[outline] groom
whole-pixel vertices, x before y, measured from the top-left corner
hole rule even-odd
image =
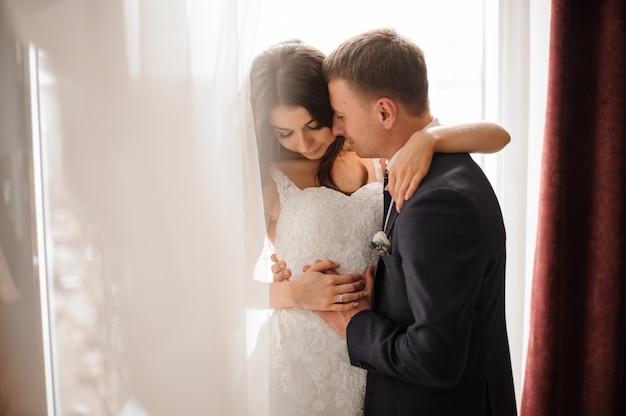
[[[486,177],[469,154],[435,154],[429,172],[412,198],[405,202],[400,215],[393,207],[389,209],[384,230],[391,243],[391,253],[382,257],[377,267],[373,302],[361,302],[358,308],[343,312],[331,312],[322,314],[338,333],[346,335],[351,364],[368,370],[365,415],[485,415],[504,416],[517,414],[505,320],[505,230],[498,201]],[[427,73],[422,50],[392,30],[383,29],[364,33],[343,43],[325,61],[324,70],[334,111],[333,132],[346,137],[362,158],[386,158],[392,165],[395,156],[413,132],[436,123],[429,110]]]

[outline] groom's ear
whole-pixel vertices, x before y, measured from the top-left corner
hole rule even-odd
[[[376,109],[378,113],[378,118],[384,128],[389,129],[392,127],[396,120],[397,116],[397,108],[395,104],[391,99],[383,97],[378,100],[376,104]]]

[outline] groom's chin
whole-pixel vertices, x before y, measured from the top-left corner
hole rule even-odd
[[[367,156],[363,156],[363,152],[362,149],[361,149],[356,146],[355,146],[354,142],[350,140],[350,141],[346,142],[349,144],[349,149],[350,149],[355,152],[356,155],[361,158],[365,158]]]
[[[346,143],[349,150],[354,151],[357,156],[364,159],[367,158],[371,158],[363,149],[358,147],[355,142],[351,139],[346,137],[345,139],[345,143]]]

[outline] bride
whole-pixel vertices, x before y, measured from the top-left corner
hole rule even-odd
[[[280,282],[270,283],[270,307],[274,310],[267,323],[269,331],[270,416],[316,415],[339,416],[361,415],[365,388],[366,372],[349,364],[345,339],[334,332],[314,310],[343,310],[356,306],[365,293],[362,273],[365,268],[376,264],[378,254],[368,247],[372,236],[381,229],[383,221],[383,182],[384,160],[359,159],[342,137],[335,137],[331,132],[333,114],[329,101],[328,89],[321,70],[324,55],[316,49],[297,41],[288,41],[270,48],[255,59],[250,73],[252,106],[261,174],[267,235],[274,246],[276,257],[291,267],[278,274]],[[494,123],[479,122],[465,125],[432,128],[414,133],[403,150],[403,158],[394,164],[390,177],[396,172],[407,172],[401,177],[394,178],[396,186],[390,191],[397,201],[409,198],[429,165],[433,152],[498,151],[509,142],[509,134]],[[336,275],[320,273],[330,265],[337,271]]]

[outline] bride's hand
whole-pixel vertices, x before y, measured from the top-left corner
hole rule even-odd
[[[404,202],[410,198],[428,172],[431,164],[434,152],[435,138],[428,130],[420,130],[413,134],[399,153],[397,157],[389,171],[388,178],[389,180],[387,188],[394,200],[395,206],[399,213]]]
[[[291,281],[293,298],[298,306],[306,309],[320,311],[345,311],[358,307],[360,300],[367,296],[365,289],[365,282],[363,276],[359,274],[337,274],[336,270],[340,265],[329,260],[317,261],[314,265],[305,267],[304,272],[298,279]]]
[[[288,280],[291,276],[291,271],[286,267],[286,263],[283,261],[279,261],[275,253],[273,253],[270,258],[273,263],[271,267],[274,282],[280,282]]]

